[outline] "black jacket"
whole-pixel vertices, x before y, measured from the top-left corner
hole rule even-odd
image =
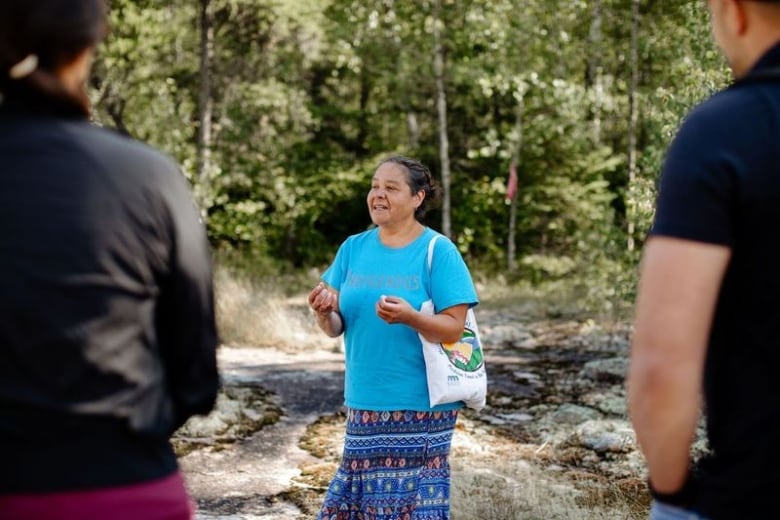
[[[218,384],[211,262],[203,226],[182,175],[172,160],[144,145],[82,121],[0,107],[0,493],[73,489],[134,483],[163,476],[175,470],[176,463],[167,438],[191,415],[207,413],[214,405]]]

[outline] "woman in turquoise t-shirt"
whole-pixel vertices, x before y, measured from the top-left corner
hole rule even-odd
[[[340,246],[336,258],[307,299],[322,330],[332,337],[345,333],[346,360],[345,403],[348,410],[346,440],[341,464],[331,483],[318,519],[348,520],[361,513],[377,520],[404,518],[449,519],[449,455],[451,440],[461,402],[429,407],[425,368],[418,332],[433,342],[455,342],[460,338],[468,308],[478,302],[469,271],[455,245],[444,237],[436,242],[431,270],[427,263],[428,243],[437,233],[420,222],[438,192],[429,170],[417,160],[396,156],[381,161],[373,176],[367,203],[374,229],[350,237]],[[418,312],[423,301],[432,299],[437,312],[432,316]]]

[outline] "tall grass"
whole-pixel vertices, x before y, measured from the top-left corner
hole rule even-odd
[[[452,520],[488,519],[493,520],[627,520],[647,518],[647,511],[638,511],[630,501],[613,500],[609,503],[595,504],[583,492],[564,480],[553,479],[541,469],[522,461],[505,459],[495,471],[475,470],[463,467],[453,471],[452,496]]]
[[[479,298],[481,308],[486,308],[511,312],[519,318],[530,319],[599,319],[608,321],[625,320],[633,314],[633,301],[609,294],[609,281],[596,281],[588,282],[577,279],[564,279],[543,281],[533,284],[524,280],[511,281],[505,276],[500,274],[488,276],[477,274],[473,275]]]
[[[222,342],[234,346],[278,347],[287,350],[307,349],[315,346],[333,348],[338,347],[338,341],[326,337],[318,328],[306,302],[306,286],[313,287],[317,281],[317,273],[303,273],[294,277],[271,276],[261,277],[241,273],[218,264],[215,271],[215,290],[217,325]]]
[[[248,346],[274,346],[289,349],[298,347],[308,348],[316,344],[339,345],[340,340],[330,340],[318,329],[306,302],[306,294],[319,281],[319,272],[315,270],[286,274],[251,273],[245,269],[234,269],[229,262],[217,263],[215,275],[217,318],[221,339],[225,344]],[[591,304],[583,295],[583,282],[572,280],[553,280],[533,285],[522,280],[510,282],[501,274],[489,276],[473,273],[482,308],[502,309],[513,313],[519,319],[568,318],[595,317],[610,319],[624,319],[630,312],[630,302],[624,302],[622,307],[613,306],[607,313]]]

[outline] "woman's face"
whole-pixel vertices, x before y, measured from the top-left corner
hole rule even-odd
[[[372,222],[380,227],[405,222],[414,218],[415,211],[423,201],[424,191],[413,194],[409,185],[406,172],[403,167],[394,163],[383,163],[377,169],[372,179],[371,188],[367,197],[367,203]]]

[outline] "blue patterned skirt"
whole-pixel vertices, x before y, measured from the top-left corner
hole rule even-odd
[[[383,412],[348,409],[345,445],[340,466],[328,490],[317,520],[450,520],[450,478],[449,453],[458,411],[428,412],[401,411]]]

